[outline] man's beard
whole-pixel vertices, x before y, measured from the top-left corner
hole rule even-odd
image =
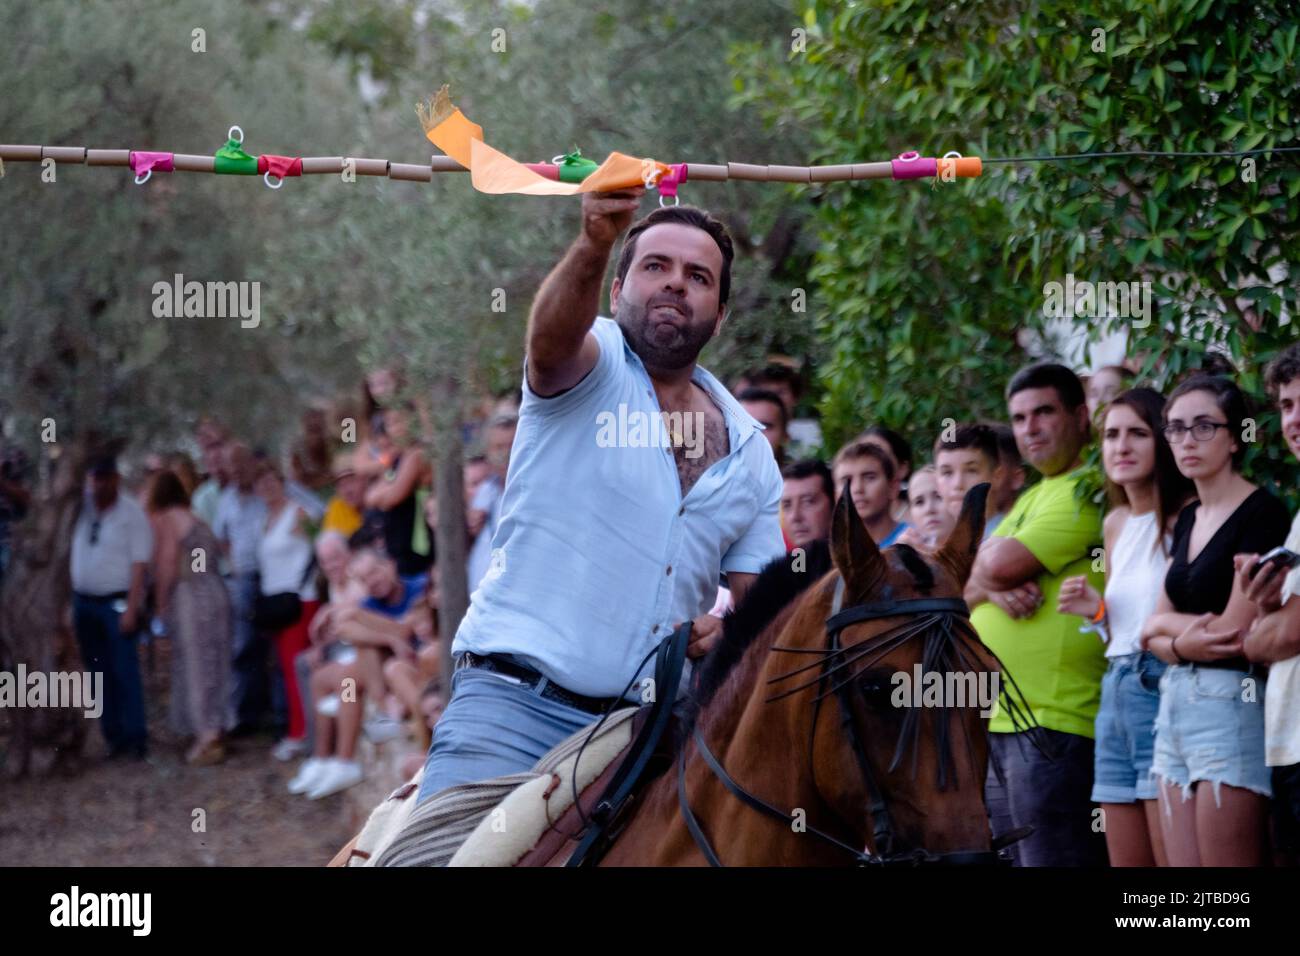
[[[640,357],[647,368],[678,370],[688,367],[696,361],[701,350],[712,337],[712,325],[697,325],[692,322],[693,316],[690,306],[683,301],[660,296],[652,298],[644,304],[633,304],[626,297],[622,299],[614,316],[633,351]],[[669,301],[681,308],[686,314],[681,324],[665,325],[650,317],[651,309]]]

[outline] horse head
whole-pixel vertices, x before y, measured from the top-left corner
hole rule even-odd
[[[987,720],[1000,686],[999,667],[972,629],[962,597],[983,533],[988,484],[981,484],[967,492],[959,521],[943,548],[928,557],[903,544],[881,551],[867,532],[847,493],[840,497],[832,522],[831,553],[835,570],[822,585],[807,594],[782,635],[782,643],[817,655],[816,663],[799,667],[774,681],[778,690],[785,679],[801,672],[797,686],[815,690],[811,756],[817,793],[875,862],[994,862],[983,794],[988,760]]]

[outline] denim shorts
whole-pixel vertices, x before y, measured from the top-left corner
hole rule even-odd
[[[1150,772],[1155,748],[1154,728],[1160,704],[1160,681],[1167,665],[1147,651],[1113,657],[1102,680],[1101,701],[1095,724],[1095,750],[1094,781],[1090,799],[1098,803],[1124,804],[1155,798],[1158,790]]]
[[[1265,762],[1264,700],[1265,682],[1263,675],[1235,669],[1209,668],[1192,664],[1169,666],[1161,680],[1159,712],[1156,723],[1156,740],[1152,774],[1182,788],[1185,800],[1195,782],[1208,781],[1213,784],[1217,806],[1220,786],[1224,784],[1271,797],[1270,769]]]

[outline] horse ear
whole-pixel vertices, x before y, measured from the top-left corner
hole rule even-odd
[[[833,515],[831,534],[831,549],[833,562],[845,583],[848,594],[857,597],[870,593],[886,572],[886,562],[858,514],[851,498],[848,479],[846,479]]]
[[[956,525],[943,546],[935,555],[935,559],[955,576],[960,586],[964,587],[969,577],[976,554],[983,538],[990,484],[986,482],[970,488],[965,495],[961,512]]]

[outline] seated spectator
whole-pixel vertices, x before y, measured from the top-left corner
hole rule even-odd
[[[417,710],[423,728],[422,739],[426,740],[425,749],[431,740],[433,731],[446,708],[449,701],[446,685],[439,676],[428,681],[421,690]],[[423,767],[426,757],[424,752],[414,752],[404,758],[400,767],[400,772],[404,780],[411,780]]]
[[[807,548],[815,541],[829,539],[835,492],[831,471],[826,464],[816,459],[803,459],[785,467],[782,472],[784,482],[780,508],[783,527],[792,548]]]
[[[956,517],[951,513],[940,492],[934,466],[927,465],[913,474],[909,492],[909,527],[899,539],[899,543],[909,545],[921,551],[932,552],[938,549],[955,527]]]
[[[1113,399],[1131,383],[1134,377],[1130,370],[1120,365],[1103,366],[1088,378],[1086,389],[1087,403],[1090,417],[1094,422],[1098,421],[1106,406]]]
[[[756,388],[749,388],[736,397],[746,412],[759,422],[764,428],[764,436],[769,443],[779,466],[783,467],[786,463],[787,426],[788,422],[787,413],[780,397],[774,392]]]
[[[354,552],[350,570],[365,588],[366,596],[356,608],[343,608],[331,614],[330,629],[334,636],[353,645],[356,653],[326,663],[312,672],[311,696],[317,709],[313,756],[305,761],[288,788],[316,800],[348,788],[364,780],[364,771],[355,754],[367,703],[373,708],[385,693],[382,671],[383,661],[389,654],[413,663],[417,659],[409,629],[402,620],[423,591],[423,583],[400,578],[395,562],[374,543],[363,543]],[[367,728],[367,735],[379,743],[396,735],[382,718]]]
[[[398,717],[408,715],[418,722],[417,735],[422,750],[427,751],[431,739],[420,710],[423,690],[430,681],[440,676],[443,651],[437,632],[436,615],[436,588],[431,586],[427,592],[429,599],[417,602],[403,619],[403,623],[410,631],[415,652],[415,661],[395,656],[385,662],[383,672],[386,683],[398,705]]]
[[[843,493],[845,482],[849,482],[849,493],[857,511],[874,541],[882,548],[892,545],[907,528],[906,524],[895,519],[893,509],[897,497],[898,481],[894,458],[877,443],[861,440],[846,446],[837,453],[831,466],[837,494]]]

